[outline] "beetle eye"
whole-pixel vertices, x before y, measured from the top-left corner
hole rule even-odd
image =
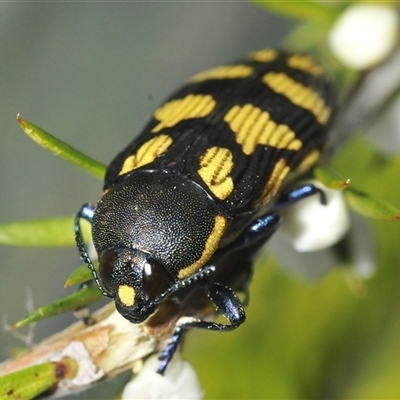
[[[107,250],[102,256],[99,265],[99,273],[102,285],[105,290],[111,294],[112,293],[111,289],[112,283],[112,277],[114,266],[117,256],[115,250]]]
[[[144,266],[143,275],[143,285],[145,293],[149,300],[153,299],[161,294],[167,290],[174,282],[172,278],[165,268],[160,263],[153,259],[147,259]]]

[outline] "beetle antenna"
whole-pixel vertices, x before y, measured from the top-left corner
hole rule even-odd
[[[111,297],[110,294],[105,291],[100,281],[98,274],[90,257],[87,250],[84,242],[81,228],[80,223],[80,219],[84,219],[90,223],[92,223],[93,216],[94,212],[94,206],[89,203],[83,205],[75,217],[74,224],[75,235],[75,239],[81,259],[86,263],[93,276],[95,282],[97,286],[101,292],[104,296]]]
[[[153,300],[152,303],[155,306],[162,302],[166,297],[175,292],[187,286],[192,284],[192,283],[202,279],[209,275],[211,273],[215,271],[215,265],[207,265],[199,271],[192,275],[182,280],[177,282],[160,295]]]

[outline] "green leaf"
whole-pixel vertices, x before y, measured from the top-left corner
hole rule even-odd
[[[335,171],[342,175],[351,177],[351,187],[361,188],[364,190],[372,175],[381,175],[381,169],[385,167],[388,161],[386,157],[379,152],[376,146],[371,143],[361,132],[351,135],[344,145],[339,148],[332,158],[330,167]],[[382,178],[379,178],[380,182],[382,182]]]
[[[314,170],[314,174],[317,179],[327,187],[336,190],[342,190],[348,187],[350,183],[350,179],[348,177],[347,179],[342,177],[338,174],[330,169],[323,167],[318,167]]]
[[[69,287],[73,285],[83,283],[81,282],[86,282],[92,279],[93,279],[93,277],[92,272],[91,272],[86,264],[83,264],[74,270],[68,278],[64,286],[65,287]],[[94,266],[97,271],[98,271],[98,263],[97,261],[93,261]]]
[[[252,2],[261,7],[265,8],[270,12],[290,18],[299,20],[317,22],[317,23],[332,22],[339,16],[343,8],[343,4],[335,4],[316,1],[303,0],[285,1],[261,1],[253,0]]]
[[[91,286],[76,292],[53,303],[39,308],[29,315],[16,323],[11,328],[16,329],[34,322],[36,322],[51,316],[57,315],[65,312],[75,310],[93,303],[99,300],[103,297],[97,286]]]
[[[74,232],[74,217],[61,217],[57,218],[41,219],[36,220],[16,221],[0,224],[0,243],[8,245],[36,247],[59,247],[75,245]],[[90,225],[85,221],[80,223],[85,237],[90,237]]]
[[[64,159],[99,179],[103,180],[106,170],[106,166],[90,157],[75,149],[69,145],[38,127],[31,123],[22,119],[18,113],[17,120],[24,132],[33,140],[41,146],[55,155]]]
[[[351,208],[358,213],[370,218],[386,220],[395,220],[400,219],[400,211],[395,207],[385,200],[381,200],[381,198],[389,199],[396,205],[398,201],[397,198],[399,190],[397,183],[397,177],[400,172],[400,154],[389,157],[383,154],[363,135],[357,134],[350,138],[339,150],[332,159],[332,166],[334,170],[351,177],[351,185],[345,193],[346,200]]]
[[[69,357],[65,357],[58,362],[47,362],[35,365],[0,377],[0,400],[29,400],[35,398],[50,388],[62,379],[71,379],[75,377],[78,371],[78,365],[76,361]]]
[[[345,196],[348,203],[351,208],[358,213],[370,218],[388,220],[400,220],[400,210],[399,210],[387,202],[379,199],[357,190],[353,189],[349,189],[349,190],[345,192]]]

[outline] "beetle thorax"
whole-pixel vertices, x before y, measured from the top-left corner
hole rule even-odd
[[[210,236],[214,234],[213,245],[216,248],[222,236],[226,219],[219,215],[215,204],[209,196],[199,185],[179,174],[160,171],[136,171],[128,176],[105,193],[98,203],[94,214],[92,228],[94,244],[100,258],[106,250],[123,248],[130,249],[135,249],[148,254],[162,263],[175,278],[181,270],[195,263],[202,258]],[[216,217],[220,217],[218,232],[215,236]]]

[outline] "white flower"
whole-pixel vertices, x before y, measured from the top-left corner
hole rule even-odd
[[[395,45],[398,38],[399,29],[398,16],[395,8],[382,4],[354,4],[346,9],[338,19],[331,30],[328,40],[333,54],[344,64],[355,69],[364,69],[369,68],[380,62],[388,55]]]
[[[309,183],[324,190],[327,200],[327,205],[322,205],[320,201],[320,196],[314,195],[309,198],[299,201],[280,212],[282,219],[282,224],[281,229],[290,239],[293,246],[297,251],[302,252],[318,251],[329,247],[333,245],[343,238],[349,229],[350,225],[350,220],[348,210],[341,191],[333,190],[325,187],[318,181],[314,180]]]
[[[144,364],[143,368],[135,378],[126,385],[122,394],[121,400],[138,399],[202,399],[204,394],[202,390],[197,376],[194,370],[188,362],[182,359],[178,351],[173,357],[168,366],[163,376],[156,372],[160,362],[156,355],[151,356]]]

